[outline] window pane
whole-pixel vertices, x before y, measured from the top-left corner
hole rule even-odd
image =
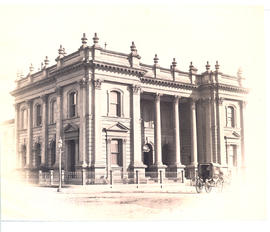
[[[111,164],[114,165],[118,165],[118,158],[117,160],[118,156],[118,153],[112,153],[111,156]]]
[[[117,116],[117,105],[113,104],[110,105],[111,115],[116,116]]]
[[[56,122],[56,117],[57,109],[56,105],[57,107],[56,102],[57,101],[53,101],[52,104],[52,112],[51,116],[52,116],[51,122],[54,123]]]
[[[117,104],[118,102],[118,93],[114,91],[112,92],[111,93],[111,103],[113,103]]]
[[[118,153],[119,151],[119,145],[118,140],[112,140],[111,143],[111,152],[114,153]]]

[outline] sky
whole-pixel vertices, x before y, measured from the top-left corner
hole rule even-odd
[[[250,4],[224,4],[198,4],[198,0],[190,4],[178,4],[174,1],[162,1],[146,3],[138,1],[130,3],[101,1],[93,4],[76,4],[70,1],[64,5],[51,2],[45,5],[25,3],[1,4],[0,9],[0,99],[1,106],[0,122],[14,117],[13,99],[9,94],[15,87],[14,82],[18,71],[28,74],[30,64],[33,63],[36,72],[47,55],[51,65],[55,64],[60,44],[65,48],[68,54],[77,50],[81,45],[82,34],[86,33],[88,40],[88,44],[92,45],[92,38],[95,32],[99,35],[101,47],[107,42],[107,49],[126,53],[130,52],[131,41],[134,41],[142,62],[148,64],[153,64],[154,54],[158,55],[161,66],[169,68],[173,58],[177,60],[177,68],[183,71],[188,71],[190,61],[198,68],[200,73],[205,71],[205,64],[208,60],[213,70],[217,59],[220,65],[220,71],[232,75],[236,75],[238,68],[242,68],[247,87],[251,89],[247,99],[246,118],[246,142],[250,156],[249,162],[259,166],[266,163],[266,88],[269,83],[266,78],[266,56],[270,46],[265,42],[270,39],[269,34],[266,34],[266,19],[269,19],[269,10],[265,10],[259,0],[258,5]],[[263,168],[257,171],[264,175],[266,170]]]
[[[244,74],[251,85],[258,80],[262,80],[265,75],[264,18],[264,10],[262,6],[232,5],[177,5],[174,1],[170,4],[162,1],[155,4],[146,4],[138,1],[138,4],[110,3],[81,5],[70,2],[64,5],[56,4],[22,4],[2,5],[0,11],[0,26],[1,30],[0,47],[0,98],[6,106],[5,114],[0,114],[0,121],[12,118],[14,109],[10,107],[13,100],[8,93],[15,87],[14,82],[17,72],[23,72],[24,76],[28,74],[30,63],[34,65],[35,71],[39,68],[45,57],[49,56],[50,64],[55,64],[58,49],[61,43],[69,54],[75,51],[81,46],[82,33],[86,33],[90,46],[95,32],[99,35],[101,47],[107,42],[107,49],[129,53],[131,42],[135,42],[143,63],[152,64],[154,55],[158,55],[161,66],[169,68],[173,58],[177,60],[179,70],[188,71],[190,60],[202,73],[208,60],[213,67],[217,59],[220,64],[220,70],[225,73],[235,75],[239,67],[242,67]]]

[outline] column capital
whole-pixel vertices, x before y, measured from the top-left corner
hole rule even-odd
[[[178,103],[181,97],[182,96],[176,95],[173,96],[173,101],[174,103]]]
[[[243,108],[245,108],[247,104],[247,102],[243,100],[242,102],[241,100],[241,104]]]
[[[62,94],[62,87],[61,86],[57,86],[55,89],[55,91],[58,97],[59,96]]]
[[[15,111],[18,111],[20,107],[20,104],[18,103],[14,103],[13,105],[15,109]]]
[[[45,103],[48,97],[48,94],[44,94],[39,97],[42,99],[43,103]]]
[[[88,82],[88,80],[84,77],[79,81],[78,82],[80,86],[80,88],[85,88],[87,86]]]
[[[28,107],[32,105],[33,101],[32,99],[29,99],[25,101]]]
[[[154,95],[155,101],[160,101],[160,97],[164,94],[159,93],[155,93]]]
[[[216,98],[216,102],[220,105],[222,105],[224,101],[224,98],[220,97],[218,98]]]
[[[93,82],[95,89],[101,89],[101,85],[103,81],[104,80],[98,79],[94,80],[93,81]]]
[[[133,94],[140,94],[141,90],[141,86],[137,85],[131,85],[130,88],[132,90]]]

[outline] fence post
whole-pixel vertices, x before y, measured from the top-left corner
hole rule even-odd
[[[64,184],[65,176],[65,171],[63,170],[61,170],[62,184]]]
[[[136,170],[136,183],[137,187],[136,185],[137,189],[139,186],[139,172],[140,171]]]
[[[112,188],[113,180],[112,174],[112,170],[110,170],[110,188]]]
[[[181,173],[181,182],[184,183],[184,170],[182,170]]]
[[[86,174],[86,169],[84,168],[82,168],[82,185],[86,185],[86,179],[87,181]]]
[[[162,170],[158,171],[160,172],[160,179],[161,189],[162,187]]]
[[[40,186],[42,182],[42,170],[39,170],[39,180],[38,178],[39,181],[38,182]]]
[[[53,177],[54,171],[52,170],[50,170],[50,185],[53,185]]]

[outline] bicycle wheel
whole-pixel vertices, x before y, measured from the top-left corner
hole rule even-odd
[[[219,179],[216,184],[217,190],[218,192],[222,192],[223,188],[223,181]]]
[[[206,181],[205,186],[205,191],[208,193],[210,193],[212,189],[211,182],[210,181]]]
[[[196,187],[195,185],[197,193],[201,193],[203,188],[203,181],[201,179],[197,179],[196,182]]]

